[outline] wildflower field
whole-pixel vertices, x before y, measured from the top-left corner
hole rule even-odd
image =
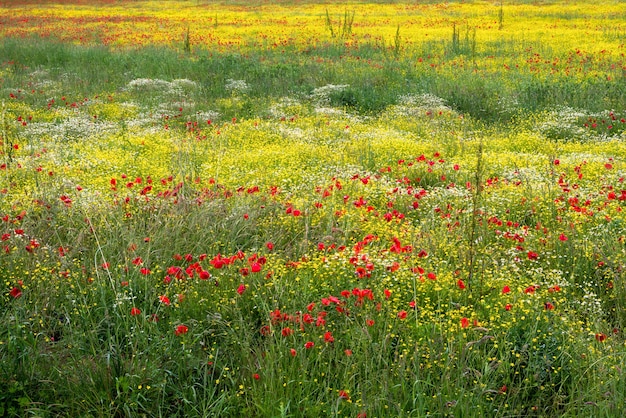
[[[362,417],[622,417],[626,411],[626,2],[561,1],[367,2],[286,1],[0,0],[0,416],[75,417],[141,416]]]

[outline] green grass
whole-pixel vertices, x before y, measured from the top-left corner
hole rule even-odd
[[[340,95],[331,97],[332,104],[366,114],[376,113],[397,102],[399,96],[406,93],[431,93],[443,99],[457,111],[487,122],[509,122],[518,111],[529,113],[561,106],[586,109],[593,112],[609,109],[622,109],[626,104],[626,92],[622,84],[600,78],[544,77],[517,71],[491,70],[482,63],[477,68],[474,59],[463,54],[459,56],[461,67],[433,71],[430,66],[418,61],[433,53],[440,54],[439,46],[424,46],[425,52],[413,51],[396,59],[384,47],[366,44],[354,51],[332,43],[302,51],[287,47],[285,52],[251,50],[247,54],[207,52],[197,48],[192,56],[179,51],[153,47],[121,52],[99,47],[81,47],[41,40],[30,41],[5,39],[0,50],[3,56],[12,57],[11,69],[17,83],[28,83],[24,75],[39,68],[46,68],[67,92],[79,85],[81,93],[89,96],[107,91],[116,91],[135,78],[147,78],[169,80],[186,78],[199,82],[200,88],[193,92],[192,98],[208,103],[225,97],[223,86],[228,79],[245,80],[251,87],[240,109],[219,109],[234,115],[249,117],[259,114],[269,105],[268,100],[288,96],[300,97],[311,93],[314,88],[329,84],[347,84],[351,87]],[[493,50],[487,49],[477,58],[480,62],[494,53],[505,59],[507,50],[497,43]],[[453,59],[464,46],[453,43],[449,50],[444,45],[444,60]],[[459,44],[472,41],[460,38]],[[361,60],[367,60],[372,65],[363,65]]]

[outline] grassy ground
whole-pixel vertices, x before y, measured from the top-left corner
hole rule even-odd
[[[211,2],[76,2],[66,4],[27,2],[2,4],[0,58],[1,137],[0,174],[0,416],[622,416],[624,412],[626,185],[626,91],[621,2],[594,9],[586,3],[485,3],[411,4],[345,3],[218,4]]]

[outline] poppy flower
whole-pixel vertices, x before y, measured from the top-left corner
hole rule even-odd
[[[339,398],[342,399],[349,400],[350,398],[349,394],[344,390],[339,390]]]
[[[247,287],[243,284],[242,284],[238,287],[237,292],[240,296],[241,295],[245,292],[246,288]]]
[[[600,342],[603,342],[607,339],[607,335],[603,333],[596,333],[595,335],[595,339]]]
[[[537,253],[532,251],[528,251],[527,256],[529,260],[537,260],[538,256],[538,254]]]
[[[464,280],[459,279],[457,282],[457,286],[462,290],[466,288],[466,286],[464,282],[462,281]]]
[[[464,317],[461,320],[461,327],[463,328],[467,328],[469,326],[469,322],[468,318]]]
[[[255,380],[259,380],[260,379],[260,375],[258,373],[255,373],[254,375],[253,373],[253,377]]]
[[[334,342],[334,338],[331,332],[329,331],[327,331],[324,335],[324,341],[327,343],[332,343]]]
[[[21,289],[20,289],[17,287],[13,287],[11,291],[10,290],[10,295],[14,298],[16,299],[20,297],[21,297],[22,293]]]
[[[304,346],[306,349],[310,349],[314,347],[315,343],[311,341],[307,341],[309,342],[306,342]]]
[[[293,330],[291,328],[287,327],[286,327],[281,330],[281,333],[284,338],[285,337],[289,336],[293,334]]]
[[[132,316],[136,316],[141,314],[141,310],[135,307],[133,307],[130,312],[131,317]]]
[[[397,313],[397,317],[402,320],[406,318],[407,316],[407,312],[404,310],[402,310]]]
[[[502,290],[502,294],[506,294],[510,292],[511,290],[509,286],[507,285],[505,285]]]
[[[171,303],[170,299],[166,296],[164,295],[160,295],[159,298],[160,302],[167,306],[169,306]]]
[[[188,332],[188,328],[186,325],[182,324],[180,325],[178,325],[175,330],[175,334],[176,336],[180,336],[187,333]]]
[[[297,355],[297,351],[295,349],[291,348],[290,351],[291,356],[294,357]]]
[[[539,287],[540,286],[534,285],[530,285],[532,286],[528,286],[524,291],[525,294],[534,294],[535,292]]]

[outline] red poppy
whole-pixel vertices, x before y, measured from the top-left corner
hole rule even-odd
[[[290,351],[291,356],[294,357],[297,355],[297,351],[295,349],[291,348]]]
[[[162,294],[159,298],[160,302],[167,306],[169,306],[171,304],[170,300],[167,296],[163,295]]]
[[[332,343],[334,342],[334,338],[331,332],[329,331],[327,331],[324,335],[324,341],[327,343]]]
[[[528,251],[527,256],[529,260],[536,260],[538,258],[538,254],[537,253],[532,251]]]
[[[505,285],[502,290],[502,294],[506,294],[510,292],[511,290],[509,286],[507,285]]]
[[[143,264],[143,261],[141,257],[139,257],[135,258],[132,262],[133,264],[138,266]]]
[[[366,321],[366,325],[370,327],[374,325],[375,323],[375,321],[370,319],[367,319]]]
[[[524,290],[524,293],[529,294],[534,294],[534,292],[540,287],[536,285],[532,285],[528,287]]]
[[[466,286],[464,282],[462,281],[464,280],[459,279],[457,282],[457,286],[462,290],[466,288]]]
[[[289,336],[293,334],[293,330],[291,328],[287,327],[286,327],[282,329],[281,333],[283,337],[285,337]]]
[[[133,307],[130,312],[131,317],[132,316],[136,316],[141,314],[141,312],[139,308]]]
[[[260,375],[258,373],[255,373],[254,375],[253,373],[253,377],[255,380],[259,380],[260,379]]]
[[[147,268],[144,267],[140,269],[140,273],[143,275],[147,275],[151,274],[151,270]]]
[[[595,335],[595,339],[600,342],[603,342],[607,339],[607,335],[603,333],[596,333]]]
[[[241,295],[246,291],[246,285],[242,284],[238,287],[237,292],[240,296]]]
[[[402,310],[397,313],[397,317],[402,320],[406,318],[407,316],[407,312],[404,310]]]
[[[510,304],[506,304],[505,306],[505,310],[508,311],[510,311],[512,309],[512,305]]]
[[[351,349],[347,349],[345,350],[344,351],[345,355],[349,357],[352,356],[353,353]]]
[[[556,307],[550,302],[545,302],[544,305],[544,309],[547,310],[552,310]]]
[[[350,398],[349,394],[344,390],[339,390],[339,398],[342,399],[349,400]]]
[[[463,328],[467,328],[469,326],[469,322],[468,318],[464,317],[461,320],[461,327]]]
[[[186,325],[182,324],[180,325],[178,325],[175,330],[175,334],[176,336],[180,336],[187,333],[188,332],[188,328]]]
[[[436,276],[435,273],[431,272],[430,271],[427,275],[427,278],[431,280],[436,280]]]
[[[13,287],[11,291],[10,290],[10,295],[14,298],[16,299],[20,297],[21,297],[22,293],[21,289],[20,289],[17,287]]]

